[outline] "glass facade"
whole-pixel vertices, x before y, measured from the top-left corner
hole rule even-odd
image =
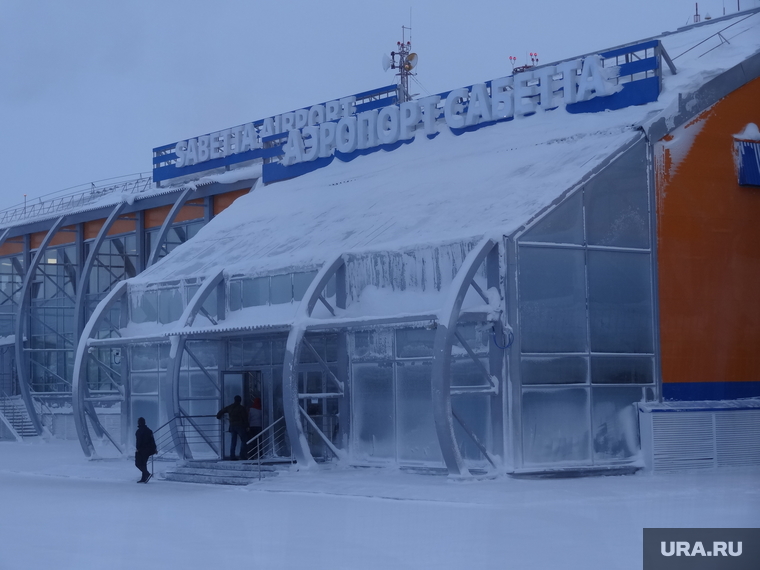
[[[356,461],[370,463],[390,460],[401,465],[441,465],[443,460],[434,422],[431,386],[434,328],[385,328],[351,333],[352,456]],[[488,450],[492,444],[491,398],[473,394],[452,396],[452,408]],[[457,343],[452,350],[452,389],[484,386],[483,372],[470,358],[463,347]],[[489,333],[481,327],[470,325],[459,327],[459,332],[476,355],[482,355],[481,364],[488,371]],[[459,424],[455,422],[455,433],[463,458],[470,462],[483,462],[483,456]]]
[[[520,237],[517,242],[518,273],[519,363],[515,371],[520,380],[521,447],[524,466],[555,464],[606,464],[629,460],[639,451],[634,403],[652,398],[655,391],[655,358],[652,259],[645,144],[639,143],[564,201]]]

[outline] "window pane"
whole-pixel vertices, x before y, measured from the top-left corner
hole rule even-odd
[[[269,277],[257,277],[259,278],[247,279],[242,280],[242,307],[248,307],[266,305],[269,301]]]
[[[577,192],[560,204],[520,238],[523,241],[528,241],[575,244],[582,245],[584,240],[583,227],[582,192]]]
[[[311,272],[301,272],[293,274],[293,289],[294,299],[297,301],[301,301],[306,290],[313,280],[317,273],[315,270]]]
[[[271,277],[271,303],[276,304],[289,303],[293,299],[291,277],[290,273],[285,275],[277,275]]]
[[[519,285],[521,325],[521,348],[523,352],[578,352],[586,350],[586,305],[584,252],[579,250],[521,247],[519,263]]]
[[[596,460],[619,460],[633,457],[639,451],[639,443],[637,413],[634,403],[642,400],[642,388],[596,388],[592,390],[593,402],[593,416],[594,456]]]
[[[521,361],[521,380],[523,385],[554,384],[587,384],[588,373],[587,358],[578,356],[548,356],[546,357],[523,357]]]
[[[435,428],[432,408],[431,385],[431,367],[429,362],[408,362],[397,364],[397,393],[396,404],[398,424],[398,460],[403,461],[428,462],[441,462],[442,458]]]
[[[654,382],[652,357],[611,357],[591,356],[591,378],[593,384],[650,384]]]
[[[140,373],[134,372],[131,374],[132,386],[132,392],[135,394],[158,394],[158,375],[156,372],[148,373]]]
[[[397,357],[402,358],[423,357],[432,356],[435,334],[435,330],[431,330],[418,328],[412,329],[396,329],[396,341]]]
[[[182,295],[177,287],[172,289],[161,289],[158,294],[159,304],[159,322],[165,324],[173,322],[179,319],[183,310],[183,306]]]
[[[242,297],[241,288],[241,282],[238,280],[234,281],[230,281],[229,286],[229,305],[230,311],[235,311],[240,309],[242,305],[241,301]]]
[[[589,244],[626,247],[649,248],[649,224],[646,155],[646,145],[642,142],[627,152],[586,185],[585,189],[587,240]]]
[[[266,340],[261,340],[249,341],[247,340],[243,342],[243,365],[267,365],[271,364],[270,345],[270,341]]]
[[[366,364],[357,364],[352,367],[353,375],[354,413],[353,431],[357,458],[395,458],[395,419],[393,389],[393,369],[391,365]]]
[[[382,330],[362,331],[354,333],[353,338],[354,349],[352,356],[353,359],[383,359],[392,357],[393,339],[393,331],[388,329],[380,329]]]
[[[589,279],[589,308],[591,352],[653,352],[652,313],[650,266],[650,255],[633,253],[589,251],[588,271]]]
[[[158,356],[158,352],[155,346],[134,345],[130,348],[132,356],[132,363],[131,367],[133,371],[148,370],[158,370],[159,366]]]
[[[136,323],[151,322],[156,322],[158,319],[158,295],[156,291],[143,291],[131,294],[131,320]]]
[[[526,391],[523,395],[523,407],[522,416],[524,460],[526,464],[539,464],[569,462],[587,462],[590,458],[589,442],[588,403],[587,389],[553,389],[537,391]]]

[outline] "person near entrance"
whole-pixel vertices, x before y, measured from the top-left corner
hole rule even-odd
[[[157,453],[157,449],[153,433],[147,426],[145,418],[141,417],[138,420],[138,428],[135,435],[136,439],[135,446],[135,466],[141,471],[142,476],[138,483],[147,483],[152,476],[147,467],[147,462],[150,456]]]
[[[260,397],[256,396],[252,399],[248,414],[248,421],[249,429],[248,438],[249,440],[261,433],[263,425],[262,403]],[[260,439],[257,439],[252,445],[252,457],[258,458],[260,453]]]
[[[237,460],[235,453],[238,436],[240,439],[240,448],[239,459],[245,459],[246,432],[248,425],[248,414],[246,408],[241,404],[242,398],[238,394],[234,398],[234,403],[227,406],[220,410],[216,417],[221,420],[225,414],[228,414],[229,422],[229,432],[231,435],[230,460]]]

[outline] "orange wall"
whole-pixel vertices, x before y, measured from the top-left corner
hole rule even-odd
[[[175,218],[175,222],[180,222],[204,218],[203,198],[188,201]],[[240,196],[248,193],[251,189],[244,189],[213,196],[213,211],[215,215],[226,209]],[[169,205],[145,210],[145,228],[152,228],[161,226],[172,206]],[[50,242],[52,246],[70,243],[75,243],[76,235],[74,226],[67,226],[57,233]],[[119,219],[114,222],[107,235],[114,235],[136,231],[136,222],[131,219]],[[19,238],[13,238],[14,241],[8,241],[0,247],[0,256],[11,255],[23,252],[23,244]],[[95,238],[106,219],[96,219],[84,223],[84,240]],[[38,248],[45,236],[46,232],[31,233],[30,244],[32,249]]]
[[[250,189],[243,189],[241,190],[233,191],[222,194],[216,195],[213,198],[213,211],[214,215],[217,215],[231,205],[237,198],[250,192]]]
[[[174,221],[175,223],[180,222],[204,218],[204,210],[201,206],[204,204],[203,199],[196,199],[190,200],[179,211]],[[145,227],[148,228],[160,227],[163,223],[172,208],[172,204],[161,207],[145,210]]]
[[[749,121],[760,125],[760,79],[756,79],[731,94],[655,146],[658,237],[658,254],[662,375],[664,383],[695,382],[740,382],[760,380],[760,188],[739,186],[732,152],[733,138]],[[676,165],[678,146],[686,142],[699,130],[685,158]]]

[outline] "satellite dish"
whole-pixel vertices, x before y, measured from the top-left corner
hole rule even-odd
[[[382,59],[382,66],[384,71],[386,71],[390,68],[391,64],[391,59],[388,55],[384,53]]]
[[[403,68],[407,71],[410,71],[416,67],[418,61],[418,57],[416,53],[410,53],[406,58],[406,62]]]

